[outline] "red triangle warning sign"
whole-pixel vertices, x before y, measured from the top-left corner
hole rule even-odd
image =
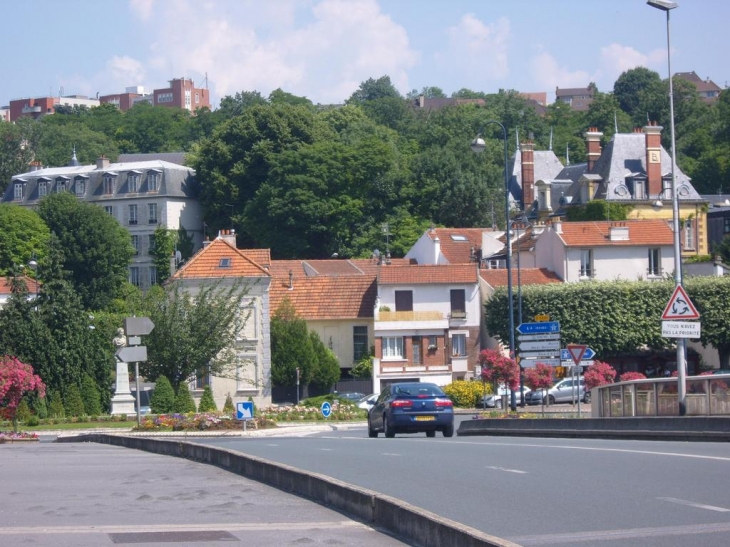
[[[684,289],[681,285],[677,285],[674,292],[667,305],[662,315],[662,320],[680,320],[699,319],[700,315]]]
[[[579,365],[587,349],[587,345],[567,345],[566,348],[570,354],[572,359],[577,367]]]

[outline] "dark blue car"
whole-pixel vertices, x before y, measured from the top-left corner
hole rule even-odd
[[[368,415],[368,436],[375,439],[381,431],[389,438],[394,437],[396,433],[408,433],[425,432],[428,437],[434,437],[437,431],[441,431],[444,437],[452,437],[454,432],[454,422],[453,403],[440,387],[433,383],[410,382],[390,384],[383,389]]]

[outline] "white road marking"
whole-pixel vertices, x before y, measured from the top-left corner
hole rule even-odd
[[[714,511],[719,512],[730,512],[730,509],[726,508],[720,507],[697,503],[686,500],[668,497],[660,497],[656,499],[670,502],[692,507]]]
[[[401,454],[395,453],[381,453],[382,456],[394,456],[398,457],[402,455]]]
[[[335,449],[329,448],[321,448],[318,450],[323,451],[332,451]]]
[[[489,469],[507,472],[521,474],[526,474],[527,472],[522,470],[512,469],[502,467],[494,466],[486,466],[487,469]]]

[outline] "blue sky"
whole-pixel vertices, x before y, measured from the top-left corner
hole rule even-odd
[[[126,86],[143,85],[149,90],[162,87],[173,77],[188,77],[201,86],[206,78],[215,107],[222,96],[255,89],[266,96],[277,87],[323,104],[343,102],[365,79],[388,75],[401,93],[436,85],[448,93],[465,88],[493,93],[501,89],[548,93],[548,101],[553,102],[555,87],[583,87],[593,80],[601,91],[610,91],[618,75],[632,67],[645,66],[667,77],[666,16],[641,0],[128,0],[8,0],[3,3],[0,47],[3,52],[0,106],[16,98],[68,94],[94,95],[122,92]],[[680,6],[671,14],[672,72],[694,71],[723,87],[730,82],[725,31],[730,20],[730,3],[726,0],[678,0]]]

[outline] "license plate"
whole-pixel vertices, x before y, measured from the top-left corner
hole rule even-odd
[[[433,416],[416,416],[415,419],[415,421],[431,421],[435,420],[435,417]]]

